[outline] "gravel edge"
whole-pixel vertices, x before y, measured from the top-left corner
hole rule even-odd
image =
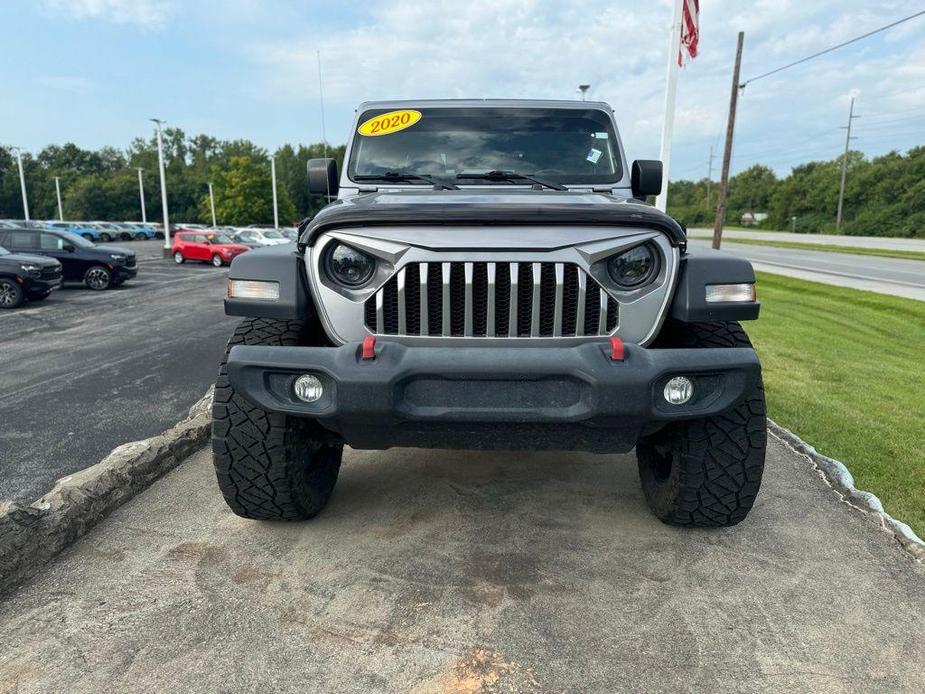
[[[207,443],[211,426],[211,407],[213,392],[211,387],[206,395],[191,407],[187,418],[161,434],[147,439],[124,444],[111,451],[101,462],[56,481],[52,489],[29,506],[12,501],[0,501],[0,594],[35,574],[53,557],[84,534],[97,523]]]
[[[925,561],[925,542],[905,523],[894,518],[885,512],[882,503],[876,495],[856,488],[853,477],[845,465],[839,461],[828,457],[820,453],[812,446],[792,432],[769,419],[768,423],[769,431],[794,451],[807,457],[829,486],[833,488],[846,503],[863,512],[878,515],[882,527],[893,535],[902,547],[918,561]]]

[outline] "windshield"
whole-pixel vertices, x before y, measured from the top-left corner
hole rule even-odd
[[[280,239],[284,238],[280,232],[273,230],[267,230],[262,232],[265,237],[272,239]]]
[[[567,108],[423,108],[416,111],[422,115],[410,125],[379,135],[355,134],[347,172],[351,179],[397,172],[431,176],[451,180],[461,173],[484,173],[497,170],[535,176],[558,183],[587,184],[614,183],[622,179],[622,167],[615,133],[609,115],[597,109]],[[456,180],[459,185],[511,185],[510,180]],[[363,112],[359,120],[361,130],[371,131],[362,125],[388,112],[381,109]],[[412,184],[425,182],[408,181],[403,183]]]
[[[231,244],[235,242],[228,236],[224,234],[215,234],[209,236],[209,242],[212,244]]]
[[[0,246],[0,256],[10,254],[10,252],[6,249],[4,247]]]

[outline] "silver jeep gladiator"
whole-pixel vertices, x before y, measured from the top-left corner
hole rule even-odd
[[[605,103],[557,101],[456,100],[364,103],[358,109],[342,173],[331,158],[308,161],[308,188],[334,201],[301,225],[297,244],[254,250],[233,260],[224,310],[245,318],[229,342],[215,389],[212,444],[219,487],[234,513],[256,519],[306,519],[318,514],[332,494],[345,444],[362,450],[398,447],[553,450],[622,453],[635,448],[643,492],[653,512],[665,523],[694,526],[728,526],[745,519],[758,493],[765,461],[766,419],[760,364],[739,321],[758,318],[754,271],[746,260],[688,244],[684,227],[645,202],[662,188],[662,167],[659,161],[638,160],[628,165],[611,108]]]

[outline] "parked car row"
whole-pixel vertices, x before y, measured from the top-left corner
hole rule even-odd
[[[64,282],[79,282],[93,290],[99,291],[118,286],[137,275],[137,260],[134,251],[111,246],[98,246],[84,237],[64,229],[19,227],[3,225],[0,229],[0,308],[16,308],[26,301],[41,301]]]
[[[17,228],[50,229],[68,231],[78,235],[91,242],[109,242],[119,240],[125,241],[138,240],[146,240],[154,238],[163,238],[163,228],[160,224],[141,222],[72,221],[65,221],[49,220],[45,221],[31,220],[0,220],[0,228]]]
[[[181,264],[187,261],[195,261],[208,262],[217,267],[229,264],[234,257],[253,248],[285,244],[295,242],[298,233],[293,229],[285,229],[265,228],[261,226],[239,227],[222,226],[214,227],[207,227],[200,225],[178,225],[180,228],[173,232],[172,254],[176,263]]]

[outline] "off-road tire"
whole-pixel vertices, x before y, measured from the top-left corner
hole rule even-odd
[[[641,484],[647,503],[658,518],[667,524],[706,527],[732,526],[745,519],[752,507],[759,491],[764,467],[767,435],[767,424],[763,386],[760,382],[739,405],[721,414],[699,419],[676,422],[639,441],[636,448]],[[745,331],[735,321],[666,325],[655,346],[679,348],[752,347]]]
[[[309,419],[288,416],[264,411],[233,390],[228,378],[226,360],[231,347],[238,345],[261,345],[286,346],[313,343],[312,329],[304,321],[286,320],[248,319],[241,323],[229,341],[216,384],[213,407],[212,450],[218,484],[227,503],[234,513],[245,518],[268,520],[303,520],[317,515],[329,500],[338,476],[341,461],[342,444],[332,445],[320,425]]]

